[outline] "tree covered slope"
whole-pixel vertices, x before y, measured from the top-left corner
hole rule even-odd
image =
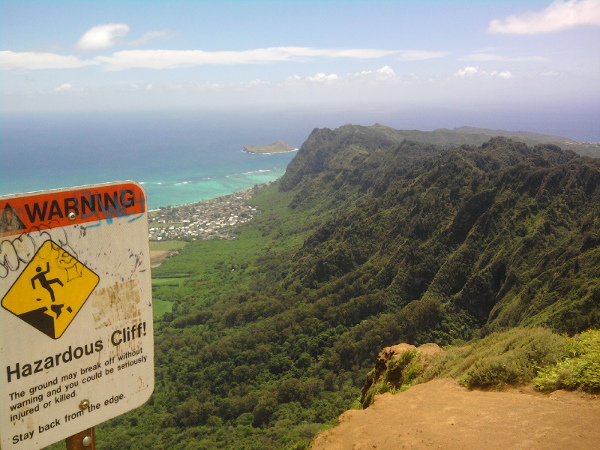
[[[301,448],[326,424],[354,403],[380,349],[404,341],[417,345],[429,341],[443,345],[515,326],[541,325],[572,334],[600,324],[600,162],[551,145],[530,146],[504,138],[493,138],[481,146],[442,147],[409,141],[398,131],[384,126],[360,127],[348,125],[335,130],[317,129],[309,136],[279,182],[259,191],[252,202],[264,213],[240,229],[237,240],[193,242],[176,257],[154,270],[155,297],[175,302],[173,312],[156,325],[157,388],[149,404],[100,428],[99,441],[108,447],[229,448]]]

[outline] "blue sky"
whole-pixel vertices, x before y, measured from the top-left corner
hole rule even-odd
[[[595,106],[600,104],[600,0],[541,1],[537,0],[459,1],[188,1],[56,1],[0,0],[0,74],[2,115],[32,111],[174,109],[222,110],[260,108],[266,110],[295,109],[415,107],[426,108],[478,108],[484,105],[516,110],[525,105]]]

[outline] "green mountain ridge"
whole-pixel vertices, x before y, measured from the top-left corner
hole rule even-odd
[[[366,376],[382,348],[400,342],[449,344],[517,326],[542,325],[558,332],[577,333],[600,324],[600,161],[546,143],[533,147],[501,136],[479,145],[464,143],[449,147],[407,140],[406,132],[379,125],[368,127],[349,125],[335,129],[314,129],[278,182],[258,191],[251,203],[264,213],[240,228],[237,240],[192,242],[179,254],[153,271],[153,278],[175,281],[155,285],[155,297],[175,301],[173,311],[156,324],[156,391],[148,404],[99,428],[98,440],[109,447],[221,448],[303,448],[317,432],[357,401]]]
[[[560,146],[563,150],[572,150],[584,156],[600,157],[600,144],[596,143],[575,142],[571,138],[547,134],[524,131],[510,131],[498,129],[495,130],[470,126],[464,126],[452,129],[442,128],[432,131],[410,130],[399,130],[380,124],[376,124],[371,127],[364,127],[353,125],[345,125],[337,130],[348,128],[377,130],[392,139],[403,139],[446,147],[450,146],[473,145],[480,146],[491,138],[500,136],[509,138],[516,141],[525,143],[530,146],[549,143]]]
[[[573,325],[545,300],[536,309],[521,306],[524,294],[519,287],[534,280],[543,293],[528,292],[531,301],[560,290],[552,276],[545,272],[549,261],[566,264],[561,270],[566,271],[581,263],[581,250],[588,250],[593,234],[579,233],[596,222],[598,173],[597,164],[551,146],[541,146],[534,149],[497,137],[479,149],[466,147],[444,151],[425,163],[421,169],[407,174],[391,184],[383,196],[366,201],[339,218],[321,227],[307,241],[298,258],[303,270],[296,271],[307,286],[317,286],[321,282],[344,275],[365,266],[370,259],[377,260],[377,277],[384,278],[388,293],[396,297],[397,304],[408,304],[412,301],[435,303],[442,298],[451,299],[462,313],[467,313],[467,322],[495,329],[504,326],[542,322],[562,331],[573,332],[592,323]],[[593,276],[597,256],[586,262],[586,273]],[[543,311],[556,319],[554,324],[550,318],[535,319]],[[590,315],[584,308],[580,315],[568,312],[582,320]],[[520,305],[508,308],[514,302]]]
[[[490,136],[517,137],[529,138],[545,142],[566,142],[564,143],[573,142],[573,139],[566,137],[559,136],[520,130],[521,131],[509,131],[498,129],[492,130],[492,129],[467,126],[461,126],[463,127],[454,128],[453,131],[466,134],[482,134]]]

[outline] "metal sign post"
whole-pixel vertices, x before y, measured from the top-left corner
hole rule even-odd
[[[3,450],[39,448],[67,438],[67,448],[94,448],[93,426],[142,405],[150,396],[154,387],[153,323],[146,201],[142,186],[132,182],[121,182],[11,196],[0,197],[0,440]]]

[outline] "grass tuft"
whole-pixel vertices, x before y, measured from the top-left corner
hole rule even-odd
[[[523,384],[531,382],[542,368],[552,365],[565,354],[567,347],[566,338],[556,334],[545,328],[537,327],[535,328],[516,328],[503,332],[498,332],[462,347],[450,347],[443,353],[434,358],[418,378],[417,382],[424,382],[437,378],[450,377],[456,379],[467,388],[493,388],[500,389],[507,385]]]

